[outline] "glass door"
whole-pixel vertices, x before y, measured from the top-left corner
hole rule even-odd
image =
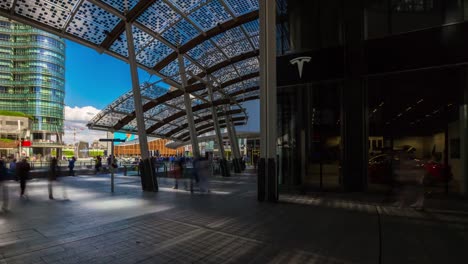
[[[279,87],[278,92],[278,171],[280,191],[285,192],[304,192],[322,189],[335,189],[341,186],[340,169],[341,144],[340,113],[340,86],[336,84],[318,85],[307,84],[293,86]]]

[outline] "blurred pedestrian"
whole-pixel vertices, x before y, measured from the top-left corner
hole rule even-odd
[[[71,176],[75,176],[74,169],[76,158],[73,156],[69,161],[68,167],[69,169],[69,175]]]
[[[253,155],[253,159],[254,169],[257,170],[258,160],[259,159],[258,155],[254,154],[256,155]]]
[[[49,199],[52,200],[54,199],[53,192],[54,184],[55,186],[58,181],[59,171],[58,161],[56,157],[52,157],[51,161],[50,162],[48,176],[48,187]],[[63,185],[61,186],[63,194],[63,197],[66,198],[66,191],[64,186]]]
[[[54,157],[53,156],[50,162],[48,176],[48,187],[49,199],[54,199],[53,194],[53,181],[56,181],[57,179],[58,167],[58,162],[56,158]]]
[[[102,158],[99,156],[97,156],[95,162],[95,167],[96,173],[97,175],[100,171],[102,167]]]
[[[4,158],[0,159],[0,186],[2,190],[2,198],[3,196],[2,209],[3,211],[7,211],[8,209],[9,199],[7,182],[8,174],[6,166],[6,162]]]
[[[174,179],[175,179],[175,183],[173,189],[178,189],[178,181],[182,176],[183,178],[183,164],[182,160],[178,159],[180,160],[174,162],[174,166],[172,171]]]
[[[16,165],[17,161],[14,157],[13,159],[11,159],[9,166],[9,171],[10,175],[12,175],[13,178],[14,176],[16,181],[20,180],[16,177]]]
[[[209,160],[205,158],[201,158],[197,163],[197,168],[196,168],[199,179],[199,183],[200,191],[203,192],[210,192],[208,183],[209,177],[211,173]]]
[[[27,158],[22,158],[20,162],[16,163],[16,175],[20,182],[20,186],[21,192],[20,196],[23,198],[26,198],[25,192],[26,188],[26,181],[27,181],[29,177],[29,173],[31,169],[30,165],[29,164],[26,159]]]

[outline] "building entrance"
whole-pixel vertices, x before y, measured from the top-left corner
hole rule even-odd
[[[278,87],[278,172],[280,192],[309,191],[316,189],[335,189],[341,187],[340,158],[341,154],[340,109],[340,86],[336,84],[319,85],[307,84]]]

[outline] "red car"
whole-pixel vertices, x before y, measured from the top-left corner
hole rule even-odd
[[[369,159],[368,168],[368,177],[370,183],[381,184],[392,184],[395,180],[402,181],[420,181],[425,176],[430,176],[424,178],[425,184],[444,183],[452,180],[453,176],[450,166],[448,166],[448,173],[446,173],[446,165],[434,161],[422,162],[420,160],[414,159],[414,167],[403,169],[396,164],[402,162],[388,154],[381,154]],[[395,179],[396,176],[399,179]]]
[[[387,154],[382,154],[376,156],[369,159],[368,166],[368,177],[370,183],[381,184],[389,184],[393,182],[392,157]]]
[[[453,176],[450,165],[446,168],[444,164],[433,161],[426,162],[423,166],[426,172],[430,177],[428,178],[429,183],[435,183],[448,182],[452,180]],[[448,173],[445,172],[448,171]]]

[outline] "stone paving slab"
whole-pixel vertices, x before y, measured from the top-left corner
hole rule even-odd
[[[116,175],[116,193],[110,194],[109,176],[105,175],[92,176],[66,177],[60,180],[67,190],[68,200],[61,198],[60,188],[56,187],[58,200],[48,201],[45,180],[29,181],[28,200],[20,200],[14,190],[18,183],[10,182],[11,210],[8,214],[0,214],[0,263],[229,263],[460,263],[468,246],[468,213],[436,210],[418,211],[412,209],[391,207],[381,204],[332,195],[282,196],[282,202],[276,204],[260,203],[256,201],[256,179],[251,175],[235,175],[229,179],[216,178],[211,181],[211,194],[172,189],[173,179],[162,179],[159,193],[141,193],[139,178]]]

